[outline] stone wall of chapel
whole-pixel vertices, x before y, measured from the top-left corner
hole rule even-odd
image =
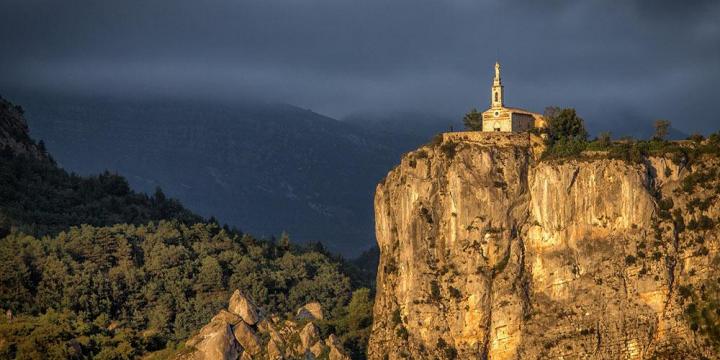
[[[535,120],[533,116],[528,114],[516,113],[512,113],[512,132],[524,132],[528,131],[534,127]]]

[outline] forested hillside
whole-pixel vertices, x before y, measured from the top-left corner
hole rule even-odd
[[[400,154],[418,144],[408,144],[397,137],[336,120],[311,111],[290,105],[239,100],[221,103],[193,100],[146,100],[110,99],[37,95],[28,97],[23,103],[33,135],[44,140],[61,167],[86,175],[109,170],[124,174],[133,189],[152,193],[157,186],[202,216],[215,216],[221,221],[262,237],[288,230],[298,242],[322,241],[331,251],[356,256],[374,243],[372,211],[372,194],[376,184],[396,162]]]
[[[165,356],[184,346],[184,341],[226,305],[232,289],[240,289],[254,298],[264,311],[286,314],[310,301],[319,301],[329,316],[322,329],[336,333],[356,359],[364,357],[370,321],[359,323],[345,320],[358,318],[357,309],[364,311],[359,318],[370,317],[371,307],[367,289],[357,289],[367,305],[348,307],[354,290],[367,282],[359,276],[352,279],[347,274],[361,274],[349,264],[327,253],[320,244],[296,246],[285,233],[278,239],[261,239],[201,218],[158,190],[151,196],[132,191],[123,176],[107,173],[85,178],[59,169],[42,147],[28,136],[26,127],[21,139],[26,151],[3,145],[0,161],[0,216],[3,232],[0,236],[0,308],[5,315],[0,320],[0,358],[41,359],[95,358],[100,359],[129,359],[155,352],[155,357]],[[20,108],[5,101],[0,109],[2,124],[21,129],[22,113]],[[18,143],[18,133],[1,132],[0,144]]]
[[[102,226],[120,223],[142,224],[152,220],[177,219],[186,223],[200,222],[202,218],[192,213],[175,200],[167,198],[158,187],[152,197],[131,190],[126,179],[118,175],[107,172],[95,176],[81,177],[59,168],[44,147],[42,142],[38,143],[29,136],[22,108],[0,97],[0,235],[6,235],[12,228],[35,235],[54,234],[73,225],[84,224]]]
[[[103,358],[132,357],[147,351],[161,349],[169,342],[181,341],[196,331],[226,304],[232,289],[243,289],[269,312],[286,314],[310,301],[319,301],[332,317],[340,316],[351,295],[350,279],[340,271],[340,264],[321,252],[278,245],[225,231],[215,224],[183,225],[176,221],[163,221],[156,224],[73,228],[54,237],[37,238],[15,233],[3,239],[0,245],[0,305],[16,314],[46,314],[39,317],[28,318],[21,316],[15,321],[0,327],[0,337],[16,343],[0,347],[0,358],[51,352],[62,358],[83,354]]]

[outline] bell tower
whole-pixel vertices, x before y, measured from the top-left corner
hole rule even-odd
[[[495,76],[493,82],[492,88],[491,103],[491,108],[498,108],[503,107],[503,102],[504,88],[501,82],[500,71],[500,66],[499,62],[495,62]]]

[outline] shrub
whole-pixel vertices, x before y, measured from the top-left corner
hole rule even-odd
[[[552,146],[548,147],[544,154],[544,158],[554,158],[575,157],[581,154],[587,148],[587,144],[584,140],[562,139],[557,139]]]
[[[688,137],[688,140],[692,141],[697,144],[701,144],[705,139],[703,135],[696,133],[695,133]]]
[[[674,206],[674,202],[673,202],[672,198],[664,198],[666,199],[661,199],[658,204],[658,205],[661,210],[665,210],[667,211],[671,210]]]
[[[439,286],[437,282],[438,281],[432,281],[430,285],[431,289],[431,299],[435,301],[440,301],[441,299],[441,294]]]
[[[440,147],[440,150],[449,158],[451,159],[455,157],[456,151],[457,143],[453,142],[445,142],[447,143],[443,143]]]
[[[598,145],[604,148],[611,146],[611,136],[610,132],[604,132],[600,133],[596,141]]]
[[[482,114],[474,108],[463,117],[463,123],[467,130],[479,131],[482,130],[483,122],[482,118]]]
[[[640,143],[624,143],[622,144],[618,144],[612,147],[610,150],[609,156],[610,158],[622,160],[633,163],[640,163],[644,162],[646,154],[646,148]]]
[[[400,326],[396,331],[396,335],[400,338],[404,340],[407,340],[409,337],[409,333],[407,329],[403,326]]]
[[[682,285],[678,287],[678,293],[684,300],[692,295],[693,288],[691,284],[687,285]]]
[[[626,265],[631,266],[635,264],[636,262],[636,258],[632,255],[627,255],[625,259],[625,261]]]
[[[656,140],[666,140],[669,134],[669,130],[671,126],[671,122],[667,120],[656,120],[654,125],[655,129],[655,132],[653,138]]]
[[[562,139],[569,141],[586,142],[588,135],[584,125],[584,120],[578,116],[575,110],[571,108],[559,109],[556,108],[552,111],[548,111],[549,116],[547,120],[548,145],[552,146],[557,142]]]
[[[396,325],[401,323],[401,313],[399,308],[394,310],[391,316],[391,318],[393,325]]]
[[[459,300],[462,299],[462,294],[458,289],[454,287],[450,287],[449,289],[450,295],[454,298]]]

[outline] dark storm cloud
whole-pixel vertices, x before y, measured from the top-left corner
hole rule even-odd
[[[508,102],[538,111],[550,104],[576,107],[590,121],[600,125],[606,118],[634,114],[633,118],[671,118],[677,127],[688,132],[716,130],[720,103],[716,89],[720,76],[720,7],[715,1],[534,1],[324,0],[190,1],[186,0],[104,1],[2,0],[4,12],[0,14],[0,89],[47,90],[139,96],[193,96],[227,100],[235,97],[254,96],[296,104],[339,117],[352,112],[370,110],[416,110],[456,116],[471,107],[486,107],[491,67],[497,57],[503,63]]]

